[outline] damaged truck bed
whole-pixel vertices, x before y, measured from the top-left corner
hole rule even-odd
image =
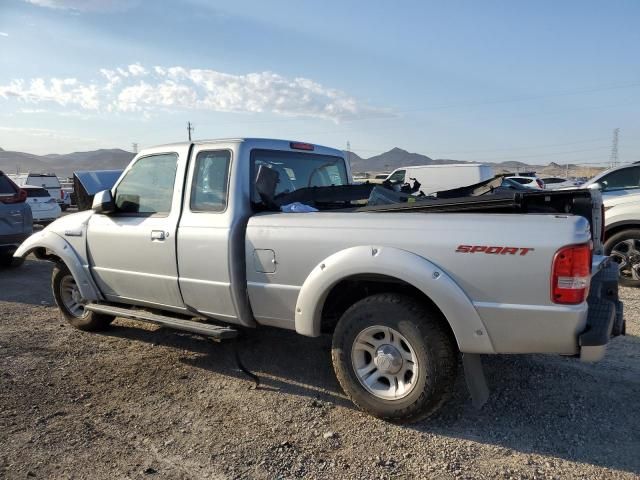
[[[505,186],[504,176],[499,175],[489,180],[465,187],[437,192],[432,196],[413,195],[407,191],[395,191],[390,184],[377,185],[368,183],[353,185],[302,188],[294,191],[273,195],[278,178],[270,168],[260,168],[256,181],[256,188],[262,201],[261,207],[266,210],[279,211],[282,206],[296,202],[312,206],[321,211],[333,210],[367,212],[482,213],[550,213],[579,215],[587,218],[592,223],[592,198],[590,190],[552,191],[533,190],[512,182]],[[591,225],[592,231],[599,232],[600,226]]]

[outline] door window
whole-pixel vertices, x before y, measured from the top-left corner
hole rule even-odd
[[[219,212],[226,210],[227,200],[227,194],[228,176],[230,160],[230,151],[204,151],[197,154],[191,193],[190,207],[192,211],[200,211]]]
[[[147,216],[155,214],[168,215],[171,209],[177,164],[178,154],[159,154],[140,158],[131,168],[119,184],[116,190],[115,197],[116,208],[119,213]]]
[[[606,191],[636,188],[640,188],[640,167],[630,167],[612,172],[604,177],[598,182],[602,185],[602,189]]]
[[[396,183],[400,182],[404,183],[405,175],[406,171],[404,170],[399,170],[395,172],[387,179],[392,183]]]
[[[542,181],[546,184],[556,184],[565,182],[567,180],[560,178],[546,178]]]

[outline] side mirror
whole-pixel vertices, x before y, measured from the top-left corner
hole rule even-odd
[[[110,190],[104,190],[95,194],[92,205],[92,210],[96,213],[106,214],[114,212],[116,208],[114,200]]]

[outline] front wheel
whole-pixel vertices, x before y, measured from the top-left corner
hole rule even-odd
[[[83,300],[76,282],[68,267],[63,263],[57,263],[53,270],[52,277],[52,288],[55,301],[61,312],[63,317],[74,327],[85,331],[96,331],[106,329],[115,317],[85,310]]]
[[[411,297],[397,294],[378,294],[366,298],[352,305],[340,319],[333,336],[332,357],[336,375],[343,389],[353,402],[363,410],[377,417],[403,423],[418,421],[434,413],[450,396],[457,372],[457,348],[440,315]]]
[[[625,286],[636,287],[640,287],[640,229],[629,229],[617,233],[611,236],[605,243],[605,253],[611,257],[619,265],[620,279],[620,284]]]

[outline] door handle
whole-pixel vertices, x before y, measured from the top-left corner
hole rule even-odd
[[[156,230],[152,230],[151,233],[151,240],[164,240],[165,238],[165,233],[164,231]]]

